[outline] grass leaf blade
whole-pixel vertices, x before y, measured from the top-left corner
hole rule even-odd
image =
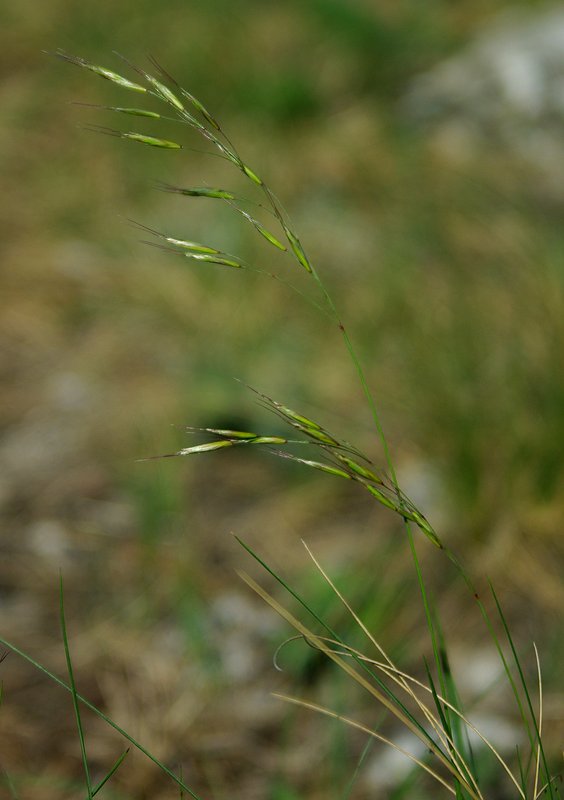
[[[64,593],[62,576],[60,576],[59,596],[60,598],[60,622],[67,668],[69,679],[69,683],[76,721],[84,773],[87,790],[87,795],[89,800],[93,797],[93,793],[87,756],[85,739],[78,697],[68,639],[64,606]]]

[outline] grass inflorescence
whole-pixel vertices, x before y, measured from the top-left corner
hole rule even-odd
[[[295,630],[304,647],[313,648],[345,675],[377,708],[382,708],[424,746],[423,756],[414,755],[376,727],[307,698],[277,695],[286,702],[332,718],[403,753],[445,796],[451,794],[459,800],[485,800],[490,797],[469,741],[476,736],[497,764],[498,782],[504,781],[512,795],[527,800],[558,797],[558,788],[544,749],[542,722],[542,677],[536,649],[535,661],[539,701],[535,699],[498,597],[492,588],[493,615],[464,566],[419,507],[410,500],[398,481],[394,460],[364,370],[334,300],[287,213],[263,177],[247,164],[217,119],[198,98],[184,88],[153,58],[150,72],[119,57],[135,74],[137,82],[79,57],[57,52],[57,58],[93,73],[127,91],[131,91],[164,105],[168,116],[214,145],[218,155],[245,176],[253,190],[262,196],[258,208],[269,213],[268,225],[247,211],[237,193],[225,188],[160,186],[166,192],[195,199],[213,199],[225,203],[253,227],[265,243],[292,260],[297,270],[305,273],[319,299],[317,303],[339,333],[358,376],[360,389],[366,396],[385,466],[380,469],[360,446],[348,442],[321,423],[260,391],[252,390],[260,403],[286,425],[289,435],[209,426],[186,429],[204,440],[164,455],[150,455],[149,459],[196,456],[245,447],[262,448],[274,456],[353,484],[402,521],[407,545],[412,557],[433,654],[433,664],[425,664],[426,680],[421,680],[400,668],[358,614],[306,544],[307,557],[378,656],[371,656],[347,642],[301,593],[244,541],[238,539],[246,552],[302,610],[310,622],[304,621],[262,584],[242,572],[243,581]],[[483,619],[499,655],[520,716],[528,750],[525,755],[517,747],[515,760],[505,758],[465,711],[451,666],[437,608],[423,574],[414,528],[423,534],[422,546],[432,543],[435,558],[446,558],[455,565]],[[96,786],[90,777],[81,706],[89,708],[144,753],[183,790],[197,797],[184,781],[77,691],[66,626],[61,582],[61,624],[68,671],[67,684],[9,642],[0,641],[71,693],[77,726],[87,795],[91,799],[114,775],[125,760],[126,750]],[[208,267],[251,268],[243,258],[206,243],[162,232],[142,222],[130,222],[157,241],[148,242]],[[89,124],[87,129],[162,150],[182,150],[181,143],[145,133]],[[158,120],[165,115],[140,107],[101,105],[94,108],[123,117]],[[362,756],[354,772],[362,770]]]

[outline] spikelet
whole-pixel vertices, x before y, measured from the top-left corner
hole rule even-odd
[[[203,197],[227,200],[235,200],[236,196],[232,193],[222,188],[194,187],[189,187],[185,188],[163,183],[156,184],[160,190],[172,193],[181,194],[186,196]]]
[[[67,62],[89,70],[103,78],[112,82],[123,88],[142,93],[148,92],[146,88],[129,80],[114,72],[98,65],[93,64],[77,56],[68,54],[61,50],[58,50],[51,54]]]
[[[163,149],[177,150],[182,149],[182,145],[172,141],[150,136],[135,132],[124,132],[102,126],[94,125],[85,125],[84,128],[94,132],[138,142],[147,145]]]

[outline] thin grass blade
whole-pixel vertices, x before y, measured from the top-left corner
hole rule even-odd
[[[88,762],[84,732],[82,722],[78,692],[77,692],[67,632],[64,605],[64,601],[63,580],[60,576],[60,622],[69,681],[70,690],[72,698],[76,721],[82,761],[87,791],[88,800],[93,797],[93,791]]]
[[[490,589],[508,642],[519,677],[534,731],[534,745],[531,743],[534,752],[538,746],[539,759],[542,766],[547,789],[551,798],[555,797],[553,788],[552,779],[548,765],[537,717],[533,707],[532,701],[519,656],[505,616],[498,598],[492,584],[490,582]]]
[[[92,792],[93,798],[113,776],[117,771],[120,767],[129,753],[131,748],[127,748],[119,757],[105,777],[99,782]]]
[[[355,784],[360,774],[363,765],[373,745],[373,739],[369,738],[364,747],[356,764],[355,769],[343,793],[341,800],[349,800],[350,797]]]
[[[403,755],[429,774],[452,794],[456,794],[453,788],[437,773],[422,761],[394,742],[366,726],[323,706],[298,698],[292,697],[278,693],[273,693],[273,696],[285,701],[317,712],[338,720],[365,733],[386,744]]]
[[[76,698],[87,708],[111,727],[151,761],[174,782],[191,796],[195,800],[202,800],[202,798],[194,792],[163,763],[138,741],[96,706],[77,692]],[[72,694],[72,690],[70,686],[52,672],[14,644],[0,636],[0,643],[18,655],[65,690]]]

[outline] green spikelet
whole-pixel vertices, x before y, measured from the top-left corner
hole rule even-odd
[[[123,88],[142,93],[146,93],[148,89],[131,81],[116,73],[101,66],[93,64],[77,56],[70,55],[61,50],[59,50],[52,54],[67,62],[86,69],[103,78],[118,85]]]
[[[121,133],[121,137],[127,139],[151,146],[166,149],[182,149],[182,145],[175,142],[133,132],[128,132],[124,133]]]
[[[284,226],[284,230],[290,244],[291,248],[300,264],[310,273],[312,273],[312,267],[304,251],[298,238],[294,235],[290,229]]]

